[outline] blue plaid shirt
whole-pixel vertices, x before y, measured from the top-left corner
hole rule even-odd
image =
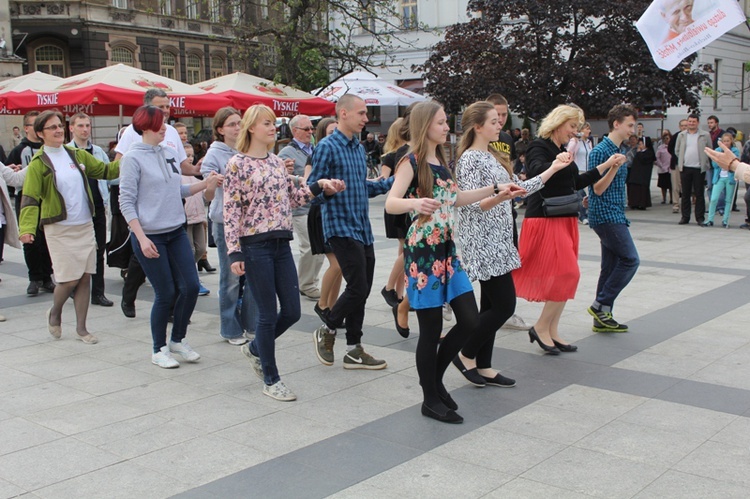
[[[369,198],[389,192],[395,177],[377,181],[367,181],[367,167],[365,151],[356,136],[349,140],[340,130],[335,130],[333,134],[323,139],[315,149],[312,159],[312,171],[308,179],[308,184],[312,184],[322,178],[344,180],[347,189],[329,198],[323,199],[322,210],[323,229],[325,241],[332,237],[352,238],[366,245],[373,245],[374,237],[369,219]]]
[[[589,205],[588,218],[590,227],[606,224],[625,224],[629,226],[630,222],[625,216],[626,190],[627,169],[624,164],[618,171],[610,185],[600,196],[595,194],[593,185],[589,187]],[[605,162],[613,155],[621,151],[608,137],[606,137],[589,153],[588,170],[593,169]]]

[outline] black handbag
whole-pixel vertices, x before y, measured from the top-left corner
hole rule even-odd
[[[557,196],[546,198],[542,198],[543,200],[542,206],[545,217],[559,217],[577,215],[579,211],[579,205],[580,197],[578,193],[572,193],[564,196]]]

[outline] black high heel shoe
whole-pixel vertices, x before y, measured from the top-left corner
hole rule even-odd
[[[401,327],[398,322],[398,305],[395,305],[392,309],[396,329],[399,334],[404,338],[408,338],[410,334],[410,329]]]
[[[561,352],[565,352],[569,353],[571,352],[575,352],[579,349],[576,345],[568,344],[564,344],[557,341],[553,339],[554,344]]]
[[[530,340],[530,343],[534,343],[535,340],[541,348],[549,355],[559,355],[560,351],[554,346],[549,346],[542,342],[533,326],[531,327],[528,332]]]
[[[208,261],[207,259],[200,259],[197,264],[198,268],[198,270],[204,270],[207,272],[211,273],[216,271],[216,268],[212,267]]]

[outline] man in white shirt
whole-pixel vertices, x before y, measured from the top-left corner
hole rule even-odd
[[[678,135],[675,150],[678,160],[677,167],[681,173],[682,194],[681,199],[681,209],[682,215],[679,224],[689,224],[690,218],[691,197],[695,194],[695,219],[700,226],[703,222],[705,217],[705,208],[704,183],[705,173],[709,167],[709,159],[703,149],[711,146],[711,138],[709,133],[699,128],[699,116],[695,114],[690,114],[687,120],[687,129]]]

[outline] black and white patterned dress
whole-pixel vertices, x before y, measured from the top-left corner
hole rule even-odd
[[[459,208],[458,238],[461,248],[462,262],[470,279],[485,281],[508,273],[521,266],[519,254],[513,242],[513,229],[512,200],[500,203],[486,211],[482,211],[478,202]],[[544,184],[539,176],[526,181],[520,181],[516,175],[510,176],[506,170],[490,152],[470,149],[462,154],[457,163],[456,176],[460,190],[471,190],[498,183],[502,184],[515,183],[524,188],[530,194],[543,188]]]

